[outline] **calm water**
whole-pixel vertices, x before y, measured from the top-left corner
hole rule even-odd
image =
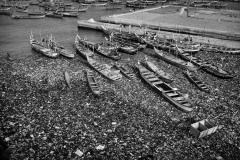
[[[80,12],[78,18],[68,17],[63,17],[63,19],[53,18],[46,17],[42,19],[19,19],[21,20],[12,19],[10,16],[0,15],[0,57],[4,56],[8,52],[16,58],[22,58],[34,54],[38,54],[31,50],[29,42],[29,35],[32,30],[35,39],[40,40],[40,36],[45,37],[48,35],[52,34],[58,42],[73,51],[75,51],[74,44],[74,40],[77,33],[82,36],[90,40],[97,42],[104,40],[104,35],[101,31],[82,29],[77,27],[77,20],[87,20],[91,18],[95,20],[100,20],[100,17],[106,15],[111,15],[116,13],[120,13],[129,12],[130,8],[123,7],[122,9],[112,10],[104,10],[103,7],[91,7],[85,12]],[[33,10],[37,11],[40,9],[36,6],[30,6],[30,11]],[[79,6],[79,3],[72,2],[75,7]],[[24,14],[26,13],[15,12],[13,14]]]
[[[29,35],[31,31],[34,33],[34,37],[39,40],[40,38],[40,34],[44,37],[51,34],[55,37],[57,41],[66,47],[75,52],[74,43],[75,36],[78,32],[78,34],[90,40],[97,42],[104,40],[104,34],[100,31],[82,29],[78,29],[77,24],[77,20],[87,20],[93,17],[95,20],[99,20],[101,16],[127,12],[131,9],[124,6],[119,10],[104,10],[103,7],[91,7],[85,12],[80,12],[78,18],[65,17],[62,19],[52,18],[46,17],[42,19],[24,20],[17,20],[5,15],[0,15],[0,57],[4,56],[8,51],[14,58],[23,58],[30,55],[38,53],[32,51],[29,42]],[[228,6],[229,7],[240,10],[240,3],[234,3],[230,2]],[[38,6],[30,6],[29,10],[39,10]],[[73,2],[73,6],[78,7],[79,3]],[[15,12],[13,14],[25,14],[23,13]]]

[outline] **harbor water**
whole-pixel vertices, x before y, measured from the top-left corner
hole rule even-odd
[[[70,50],[75,51],[74,44],[76,34],[77,34],[95,42],[99,42],[105,39],[104,37],[105,35],[100,31],[78,28],[77,21],[80,20],[87,20],[92,18],[99,21],[101,16],[129,12],[130,8],[123,6],[122,9],[111,10],[107,10],[102,7],[89,7],[86,12],[79,12],[78,18],[72,17],[63,17],[62,19],[56,18],[46,17],[42,19],[13,19],[12,17],[4,15],[0,15],[0,57],[2,57],[9,53],[15,58],[23,58],[30,55],[35,54],[39,54],[32,50],[29,41],[29,36],[32,30],[33,35],[36,40],[40,40],[40,37],[45,38],[49,35],[53,34],[52,35],[56,40],[58,42]],[[30,5],[28,11],[38,11],[43,9]],[[13,15],[19,14],[22,15],[27,14],[13,11]],[[73,6],[78,7],[79,3],[73,2]],[[84,8],[85,6],[81,7]]]
[[[63,17],[62,19],[46,17],[42,19],[13,19],[12,17],[4,15],[0,15],[0,57],[2,57],[9,53],[15,58],[23,58],[37,53],[31,49],[29,42],[29,36],[32,31],[35,39],[40,40],[40,37],[45,38],[51,34],[55,37],[56,41],[73,51],[75,51],[74,45],[74,41],[76,34],[77,34],[95,42],[99,42],[104,40],[104,34],[100,31],[95,30],[78,28],[77,23],[78,20],[87,20],[92,18],[95,20],[100,20],[101,16],[110,15],[129,12],[131,8],[125,7],[123,4],[121,9],[111,10],[107,10],[100,6],[96,7],[89,7],[86,12],[79,12],[78,18],[67,17]],[[240,9],[240,4],[236,2],[228,2],[228,8]],[[29,5],[29,11],[43,11],[43,8],[33,5]],[[16,12],[13,6],[13,16],[18,14],[22,15],[28,13],[22,13]],[[72,2],[74,7],[79,7],[80,3]],[[71,3],[71,1],[66,1],[66,3]],[[85,6],[82,6],[83,9]]]

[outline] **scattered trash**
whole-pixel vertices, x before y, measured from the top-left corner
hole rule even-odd
[[[98,150],[104,150],[105,148],[105,146],[104,145],[100,145],[95,148]]]
[[[76,154],[80,157],[82,157],[84,153],[78,149],[77,148],[76,152],[73,152]]]

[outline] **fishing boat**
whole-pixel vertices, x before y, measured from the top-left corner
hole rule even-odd
[[[158,76],[156,77],[158,77],[162,80],[167,83],[172,83],[174,81],[171,75],[165,72],[161,69],[158,68],[155,64],[150,61],[145,57],[145,62],[147,67],[153,72]]]
[[[137,42],[131,41],[131,40],[126,38],[121,35],[116,35],[118,34],[114,35],[114,33],[112,37],[111,35],[111,41],[119,43],[121,45],[125,46],[129,46],[133,47],[136,51],[135,52],[143,50],[146,48],[146,44],[141,44]]]
[[[81,54],[82,57],[86,58],[88,57],[86,56],[91,57],[95,54],[83,43],[80,43],[85,40],[83,39],[82,39],[77,33],[75,40],[75,46],[77,50],[78,53]]]
[[[12,18],[15,19],[41,19],[45,17],[45,15],[40,16],[36,16],[22,15],[13,15]]]
[[[187,62],[177,58],[172,55],[168,55],[163,53],[164,52],[159,50],[155,48],[154,49],[155,53],[156,57],[157,57],[168,63],[183,69],[186,69],[192,71],[196,71],[199,69],[190,62]]]
[[[8,8],[0,8],[0,11],[8,11],[12,8],[10,7],[6,7]]]
[[[121,58],[118,52],[119,46],[114,43],[108,42],[101,42],[103,43],[99,43],[94,46],[97,46],[92,48],[94,49],[98,52],[97,53],[101,54],[101,55],[106,57],[117,61],[121,59]]]
[[[65,17],[78,17],[78,12],[64,12],[63,15]]]
[[[117,50],[118,50],[119,46],[116,45],[116,44],[109,42],[95,43],[91,41],[84,39],[80,38],[79,41],[86,46],[87,46],[93,51],[97,51],[95,52],[103,56],[117,61],[118,60],[122,59],[121,58]]]
[[[139,37],[137,37],[135,33],[133,33],[119,32],[111,30],[102,25],[100,27],[103,32],[104,33],[108,35],[112,35],[116,37],[122,37],[120,38],[124,39],[134,42],[143,44],[144,42],[139,39]]]
[[[28,12],[28,15],[31,16],[40,16],[45,15],[45,13],[40,11],[37,11],[37,12],[33,10],[32,12]]]
[[[28,13],[29,12],[28,9],[16,9],[16,12]]]
[[[4,11],[0,11],[0,15],[12,15],[12,11],[6,10],[8,11],[2,10]]]
[[[236,55],[240,54],[240,48],[236,48],[222,47],[218,47],[217,51],[221,53],[230,54]]]
[[[96,79],[95,78],[94,73],[93,75],[93,71],[89,70],[86,71],[87,77],[87,81],[90,89],[95,96],[99,96],[101,92],[100,89],[99,85]]]
[[[46,17],[59,18],[63,18],[63,14],[62,13],[54,12],[46,12]]]
[[[41,43],[35,40],[33,37],[32,33],[31,32],[30,38],[30,42],[32,49],[48,57],[53,58],[57,58],[59,55],[59,53],[53,51],[53,50],[46,47]]]
[[[125,44],[121,44],[119,42],[118,46],[120,44],[120,45],[118,49],[119,51],[132,55],[136,54],[138,51],[138,49],[133,47],[134,46],[132,46]]]
[[[86,12],[88,9],[88,7],[84,8],[78,8],[78,12]]]
[[[115,64],[114,66],[119,70],[120,70],[121,73],[129,79],[131,80],[135,80],[134,81],[138,79],[133,75],[135,74],[133,74],[128,70],[130,69],[128,69],[124,66],[120,64]]]
[[[74,55],[73,52],[70,50],[61,45],[54,40],[53,40],[52,36],[50,37],[48,43],[49,41],[49,48],[53,50],[63,56],[69,58],[73,58],[75,57],[75,53]]]
[[[103,64],[95,60],[94,59],[87,56],[87,61],[91,67],[95,69],[95,70],[101,74],[106,78],[109,80],[114,81],[120,81],[122,79],[122,75],[120,74],[120,70],[116,71],[117,70],[112,70],[112,66],[107,64]]]
[[[208,93],[210,93],[210,91],[208,87],[196,77],[193,75],[194,74],[188,71],[182,73],[187,77],[187,78],[190,82],[197,86],[199,89]]]
[[[108,4],[106,3],[93,3],[92,6],[97,7],[102,6],[106,6]]]
[[[111,10],[122,9],[122,6],[116,5],[109,5],[104,8],[103,9],[107,10]]]
[[[139,72],[142,79],[147,83],[154,89],[163,97],[180,110],[184,112],[190,112],[193,110],[192,105],[188,100],[187,100],[179,93],[168,84],[159,79],[155,74],[144,67],[139,63],[137,67],[138,67]]]
[[[184,52],[180,49],[177,47],[176,47],[178,50],[177,54],[183,59],[190,62],[207,72],[217,77],[222,78],[228,79],[229,78],[233,78],[237,75],[233,75],[224,70],[218,66],[215,65],[207,61],[202,60],[201,58],[197,57],[194,56],[189,53]]]

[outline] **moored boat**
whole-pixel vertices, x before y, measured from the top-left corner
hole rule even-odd
[[[55,52],[52,50],[46,47],[42,44],[34,39],[32,34],[31,32],[30,38],[30,42],[32,49],[33,49],[38,52],[48,57],[53,58],[57,58],[59,55],[59,53]]]
[[[119,73],[120,71],[119,69],[118,71],[110,69],[113,67],[107,64],[103,64],[95,60],[94,59],[87,56],[87,60],[88,64],[98,72],[104,76],[106,78],[113,81],[120,81],[122,79],[122,75]]]
[[[46,15],[46,17],[59,18],[63,18],[63,14],[55,12],[47,12]]]
[[[96,51],[99,54],[103,56],[117,61],[118,60],[122,59],[121,58],[117,50],[118,50],[119,46],[116,45],[116,44],[109,42],[95,43],[91,41],[82,39],[81,37],[79,40],[79,41],[86,46],[88,46],[92,51]]]
[[[22,15],[13,15],[12,18],[17,19],[41,19],[45,17],[45,15],[40,16],[36,16]]]
[[[170,64],[174,65],[183,69],[186,69],[192,71],[197,71],[198,69],[198,67],[197,67],[190,62],[187,62],[177,58],[172,55],[168,55],[163,53],[164,52],[159,50],[155,48],[154,49],[155,53],[156,57],[157,57]]]
[[[53,40],[52,41],[52,36],[51,39],[49,41],[49,47],[56,52],[65,57],[70,58],[74,58],[75,56],[75,54],[70,50],[61,45]]]
[[[169,85],[164,82],[157,77],[156,76],[154,73],[148,70],[140,64],[137,65],[141,78],[153,88],[159,93],[160,93],[162,97],[163,97],[180,110],[184,112],[190,112],[193,110],[192,105],[189,101],[185,99],[185,98]]]
[[[224,78],[226,79],[235,77],[237,75],[233,75],[229,73],[228,72],[223,70],[222,68],[211,63],[207,61],[202,60],[201,58],[197,57],[194,56],[189,53],[184,52],[180,49],[177,46],[178,51],[177,53],[181,58],[190,62],[207,72],[215,76],[220,78]]]
[[[63,12],[63,16],[66,17],[78,17],[78,12]]]
[[[95,78],[94,73],[93,75],[93,71],[89,70],[86,71],[87,77],[87,81],[90,89],[95,96],[99,96],[101,92],[100,89],[99,85],[96,79]]]
[[[167,83],[172,83],[174,81],[171,75],[165,72],[161,69],[160,69],[153,63],[146,58],[145,57],[145,62],[148,68],[154,72],[157,76],[158,77],[162,80]]]
[[[133,74],[128,70],[130,69],[128,69],[124,66],[120,64],[116,64],[114,65],[119,71],[120,69],[121,73],[129,79],[134,80],[134,81],[138,79],[133,75],[135,74]]]
[[[196,85],[199,89],[208,93],[210,93],[210,91],[208,87],[196,77],[193,75],[194,74],[188,71],[182,73],[187,77],[187,78],[189,81]]]
[[[75,40],[75,46],[77,50],[77,52],[81,54],[82,57],[86,58],[88,57],[86,56],[91,57],[95,54],[84,44],[80,42],[84,41],[84,39],[82,39],[77,33]]]

